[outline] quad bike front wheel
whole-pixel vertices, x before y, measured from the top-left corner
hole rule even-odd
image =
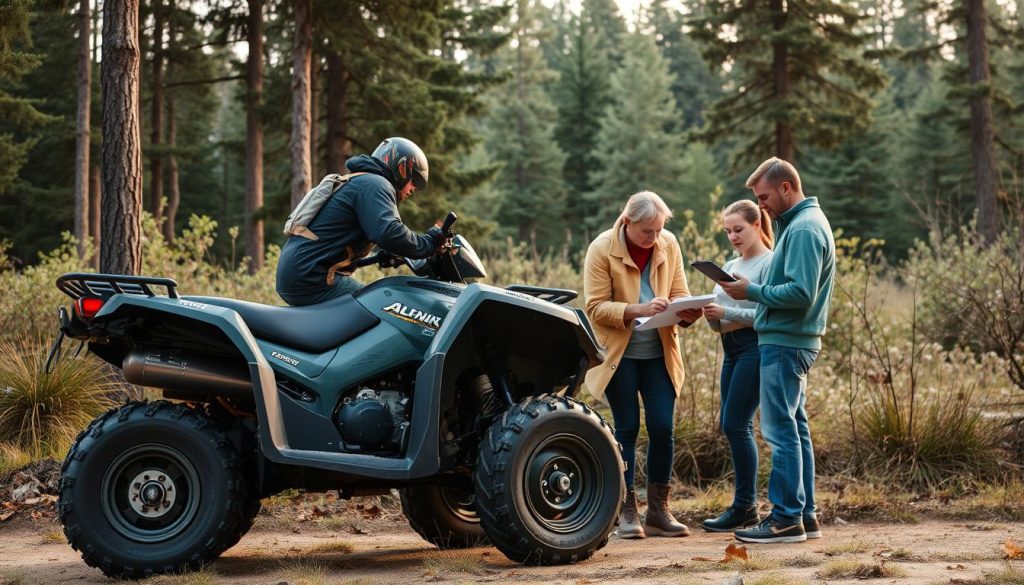
[[[101,416],[79,435],[63,464],[58,507],[59,517],[70,545],[81,553],[84,561],[110,577],[136,579],[160,573],[194,570],[218,557],[223,551],[237,541],[237,532],[244,522],[246,494],[241,461],[228,436],[202,412],[164,401],[129,403]]]
[[[484,531],[495,546],[510,559],[527,564],[545,565],[566,564],[587,559],[606,544],[615,524],[624,494],[623,465],[619,448],[608,425],[598,413],[582,403],[567,397],[548,395],[528,398],[514,406],[492,425],[481,444],[475,478],[476,505]]]
[[[420,485],[401,489],[399,492],[403,511],[411,526],[421,537],[441,549],[452,549],[467,548],[487,544],[487,538],[480,524],[480,518],[476,511],[474,494],[450,487],[438,485]]]

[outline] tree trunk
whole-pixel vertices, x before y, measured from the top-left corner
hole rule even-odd
[[[100,262],[99,263],[101,245],[102,241],[101,236],[101,211],[102,189],[102,175],[100,166],[93,157],[90,170],[90,187],[89,191],[90,201],[89,205],[90,217],[89,223],[90,233],[93,243],[93,254],[90,260],[90,264],[94,270],[99,270]]]
[[[168,242],[174,242],[176,230],[176,217],[180,203],[180,180],[178,164],[176,154],[176,118],[175,89],[169,88],[165,96],[167,110],[166,114],[168,127],[167,138],[168,152],[167,156],[168,174],[168,200],[163,227],[164,238]],[[169,0],[170,17],[168,23],[168,55],[175,55],[178,48],[173,16],[176,9],[176,0]],[[168,59],[167,68],[167,74],[170,81],[176,81],[179,68]]]
[[[164,19],[163,0],[156,0],[153,4],[154,18],[154,28],[152,42],[152,81],[150,157],[150,177],[151,181],[150,196],[150,208],[158,224],[162,216],[162,205],[164,176],[163,155],[162,150],[164,139],[163,119],[164,101],[164,54],[163,47]]]
[[[310,171],[311,184],[319,179],[318,169],[319,111],[318,101],[320,97],[320,93],[318,89],[319,71],[319,57],[311,53],[310,82]]]
[[[310,108],[311,94],[310,77],[312,34],[311,15],[311,0],[293,0],[295,15],[295,25],[293,55],[292,97],[293,101],[292,116],[291,143],[292,178],[291,183],[291,208],[295,207],[310,189],[311,178],[310,159]]]
[[[91,80],[92,65],[90,48],[91,38],[91,13],[90,0],[80,0],[78,19],[78,92],[76,130],[77,134],[76,147],[76,161],[74,183],[74,235],[79,242],[78,251],[80,258],[85,254],[85,240],[89,237],[90,201],[89,191],[90,149]]]
[[[249,270],[251,274],[262,268],[264,251],[263,192],[263,137],[262,110],[264,73],[262,56],[263,50],[262,15],[263,0],[247,0],[249,9],[247,36],[249,53],[247,59],[246,136],[247,143],[246,162],[247,167],[245,213],[246,239],[246,253],[250,259]]]
[[[783,38],[773,42],[773,61],[774,97],[776,102],[785,102],[790,97],[790,85],[788,65],[788,46]],[[787,161],[794,162],[795,147],[791,123],[787,118],[775,119],[775,155]],[[787,18],[785,5],[783,0],[771,0],[770,6],[773,14],[773,27],[777,32],[785,29]]]
[[[967,42],[969,73],[969,80],[972,87],[970,103],[971,116],[970,121],[971,147],[975,178],[976,201],[978,216],[978,231],[985,243],[991,243],[998,236],[999,224],[997,203],[998,175],[994,144],[989,60],[986,25],[987,21],[984,0],[967,0]]]
[[[101,72],[103,145],[102,150],[103,177],[102,242],[100,257],[100,270],[105,273],[126,274],[137,274],[141,266],[142,169],[138,104],[140,59],[138,30],[139,0],[123,0],[116,2],[107,0],[103,8],[102,61]]]
[[[343,173],[345,162],[351,154],[351,142],[348,137],[347,87],[349,74],[344,67],[344,58],[334,50],[329,50],[327,57],[327,123],[326,164],[325,173]]]

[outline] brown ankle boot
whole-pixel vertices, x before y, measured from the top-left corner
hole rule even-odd
[[[668,502],[669,498],[669,484],[648,484],[648,506],[644,522],[644,530],[652,536],[662,536],[671,537],[688,536],[690,532],[686,526],[676,521],[669,508]]]
[[[618,531],[620,537],[628,539],[640,539],[645,538],[645,531],[639,520],[638,516],[636,494],[634,488],[629,488],[626,493],[622,509],[619,516]]]

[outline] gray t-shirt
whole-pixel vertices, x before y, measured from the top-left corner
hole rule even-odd
[[[622,357],[634,359],[653,359],[663,356],[664,351],[658,329],[640,331],[634,330],[631,335],[630,340]],[[639,303],[647,303],[654,299],[655,295],[650,280],[650,272],[653,261],[649,260],[640,276],[640,294]]]
[[[713,319],[706,319],[713,330],[725,333],[753,326],[756,311],[757,303],[747,300],[736,300],[725,293],[721,286],[716,285],[713,292],[717,295],[716,303],[724,308],[725,316],[721,321]],[[741,257],[737,257],[727,262],[722,268],[729,274],[737,273],[747,278],[751,283],[760,284],[764,283],[766,279],[773,252],[770,250],[762,255],[746,260]]]

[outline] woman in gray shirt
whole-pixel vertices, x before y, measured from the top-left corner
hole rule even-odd
[[[734,466],[735,486],[733,504],[716,518],[706,520],[701,524],[705,530],[712,532],[729,532],[759,523],[756,502],[756,483],[758,464],[758,454],[753,432],[753,418],[759,404],[759,371],[760,361],[757,335],[753,328],[757,303],[745,300],[734,300],[719,286],[715,286],[716,302],[705,307],[704,316],[712,328],[721,333],[724,355],[721,377],[721,402],[720,425],[729,442]],[[773,236],[770,218],[751,200],[741,200],[730,205],[723,212],[724,230],[739,256],[727,262],[723,268],[728,274],[740,274],[754,283],[764,282],[772,255]]]

